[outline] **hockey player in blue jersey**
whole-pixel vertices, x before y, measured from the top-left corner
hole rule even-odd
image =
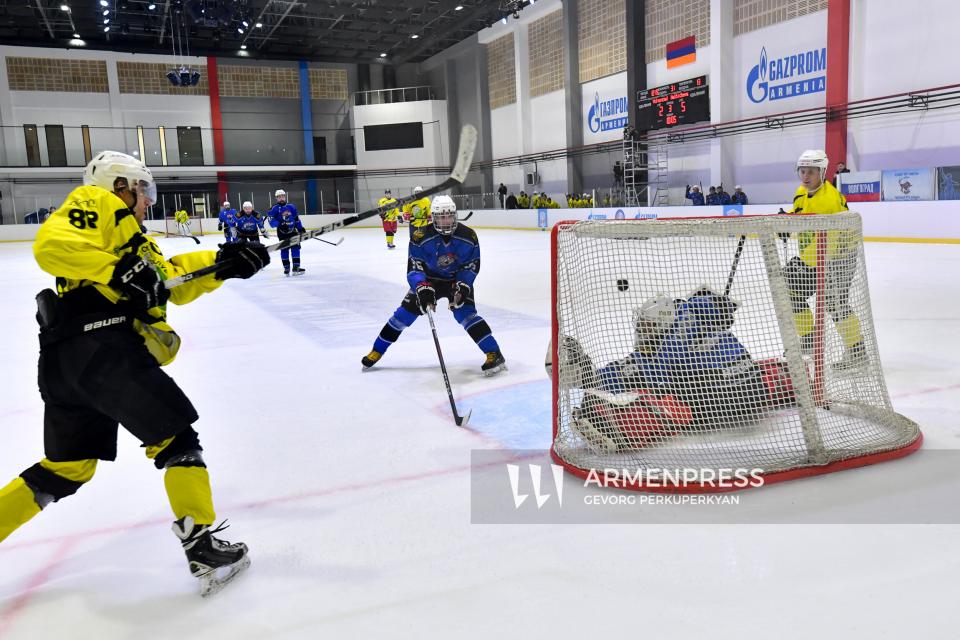
[[[264,226],[264,218],[260,213],[254,210],[253,205],[250,201],[245,201],[242,206],[241,212],[237,215],[236,222],[239,241],[246,242],[259,242],[261,234],[267,236]]]
[[[287,202],[287,193],[279,188],[275,193],[276,203],[267,214],[271,226],[277,229],[277,238],[282,241],[305,231],[295,206]],[[291,272],[291,263],[290,259],[292,253],[292,274],[296,276],[304,274],[305,270],[300,267],[300,252],[301,248],[298,243],[288,248],[281,249],[281,260],[284,270],[284,275],[289,276]]]
[[[634,313],[635,337],[634,352],[597,370],[575,337],[565,336],[561,339],[561,357],[579,386],[585,390],[584,400],[573,412],[571,426],[593,450],[608,453],[658,444],[667,438],[691,431],[711,431],[733,427],[758,418],[767,410],[792,403],[795,398],[785,363],[776,359],[755,361],[731,330],[737,305],[730,298],[702,288],[685,299],[672,300],[661,295],[646,303]]]
[[[430,207],[433,223],[413,230],[409,244],[407,280],[410,288],[397,309],[381,330],[370,353],[361,360],[364,370],[371,368],[382,358],[387,348],[397,340],[403,330],[411,325],[427,308],[436,309],[437,298],[447,298],[453,315],[487,357],[480,368],[485,375],[492,375],[506,368],[504,358],[488,324],[476,311],[474,281],[480,270],[480,249],[476,233],[466,225],[458,224],[456,207],[450,196],[440,195],[433,199]]]
[[[225,241],[229,243],[237,241],[237,229],[236,218],[238,212],[232,208],[229,201],[224,201],[221,209],[219,213],[219,217],[218,230],[224,231]]]

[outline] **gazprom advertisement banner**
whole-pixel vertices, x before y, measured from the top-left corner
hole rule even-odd
[[[582,112],[581,117],[584,145],[623,139],[623,127],[627,124],[631,102],[627,95],[627,73],[620,73],[590,82],[581,85]]]
[[[902,201],[935,200],[934,170],[929,168],[886,170],[882,172],[882,200],[887,201]]]
[[[881,171],[862,171],[860,172],[852,172],[839,174],[839,186],[848,203],[855,202],[880,201],[881,197]]]
[[[960,166],[946,166],[937,169],[938,185],[938,193],[937,198],[940,200],[960,200]]]

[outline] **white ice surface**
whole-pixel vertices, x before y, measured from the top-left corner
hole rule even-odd
[[[478,305],[507,356],[510,372],[490,379],[479,374],[482,355],[445,310],[436,314],[444,352],[461,410],[474,409],[469,431],[453,426],[426,320],[408,329],[372,373],[361,374],[359,361],[404,294],[405,250],[387,252],[381,231],[348,229],[339,248],[313,242],[304,246],[305,278],[285,279],[276,263],[250,281],[229,281],[216,293],[169,314],[185,345],[168,370],[194,402],[219,514],[232,522],[224,538],[244,541],[251,547],[252,569],[214,598],[201,601],[173,533],[161,474],[144,458],[136,440],[121,430],[118,461],[100,465],[96,478],[76,495],[50,507],[0,545],[0,638],[7,640],[59,638],[133,639],[590,637],[693,638],[957,638],[960,528],[953,525],[646,524],[665,521],[654,506],[637,506],[633,525],[476,525],[470,523],[470,449],[505,447],[547,448],[549,441],[549,387],[542,368],[549,327],[549,234],[480,229],[484,265],[477,283]],[[761,501],[786,520],[805,511],[833,512],[840,523],[847,508],[870,509],[870,499],[846,489],[854,476],[878,495],[901,493],[907,501],[940,500],[960,473],[923,474],[936,449],[959,449],[960,333],[960,245],[869,244],[866,253],[881,355],[895,407],[922,425],[925,449],[904,460],[761,489]],[[0,244],[0,381],[0,486],[42,456],[42,404],[37,391],[34,294],[52,281],[34,264],[28,243]],[[195,249],[187,239],[161,240],[167,254]]]

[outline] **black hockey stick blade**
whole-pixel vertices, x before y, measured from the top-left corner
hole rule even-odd
[[[743,249],[746,238],[746,235],[740,235],[731,269],[724,291],[724,296],[728,296],[731,290],[737,268]]]
[[[471,166],[476,148],[478,136],[477,131],[472,125],[465,125],[461,131],[456,163],[448,177],[443,181],[416,194],[401,197],[394,202],[345,218],[267,246],[269,253],[300,244],[305,241],[373,217],[418,199],[430,196],[449,189],[464,182]],[[193,279],[214,273],[224,268],[228,263],[223,262],[213,264],[178,277],[165,280],[164,285],[168,289],[178,286]]]
[[[325,243],[333,246],[337,246],[343,242],[344,238],[342,237],[337,241],[336,242],[330,241],[320,237],[315,237],[314,239]]]
[[[466,424],[472,414],[472,409],[464,416],[459,415],[455,402],[449,378],[443,357],[435,324],[433,315],[433,311],[428,308],[425,312],[428,318],[430,325],[446,390],[451,407],[455,423],[458,427]]]
[[[474,213],[475,212],[471,211],[464,216],[464,217],[459,219],[460,223],[468,220],[473,216]]]

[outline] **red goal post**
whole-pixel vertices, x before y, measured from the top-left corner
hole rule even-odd
[[[922,435],[917,424],[893,411],[880,364],[867,285],[860,216],[851,212],[833,215],[794,215],[559,222],[552,230],[552,326],[551,355],[553,432],[552,457],[569,472],[607,486],[657,492],[719,492],[862,466],[907,455],[921,446]],[[685,296],[706,287],[721,295],[733,270],[730,297],[738,303],[728,330],[708,336],[709,340],[741,344],[755,366],[759,392],[734,394],[711,380],[697,361],[677,356],[681,338],[696,330],[682,316]],[[645,301],[671,297],[678,308],[677,321],[662,333],[669,340],[642,354],[636,353],[638,313]],[[763,482],[733,486],[715,481],[722,470],[746,469]],[[610,385],[610,377],[629,368],[637,365],[644,373],[620,378],[618,385]],[[669,418],[678,405],[691,414],[678,421]],[[684,477],[682,482],[662,482],[667,472]],[[586,379],[581,362],[589,361],[594,377]],[[740,239],[743,253],[734,261]],[[858,366],[841,367],[848,359]]]

